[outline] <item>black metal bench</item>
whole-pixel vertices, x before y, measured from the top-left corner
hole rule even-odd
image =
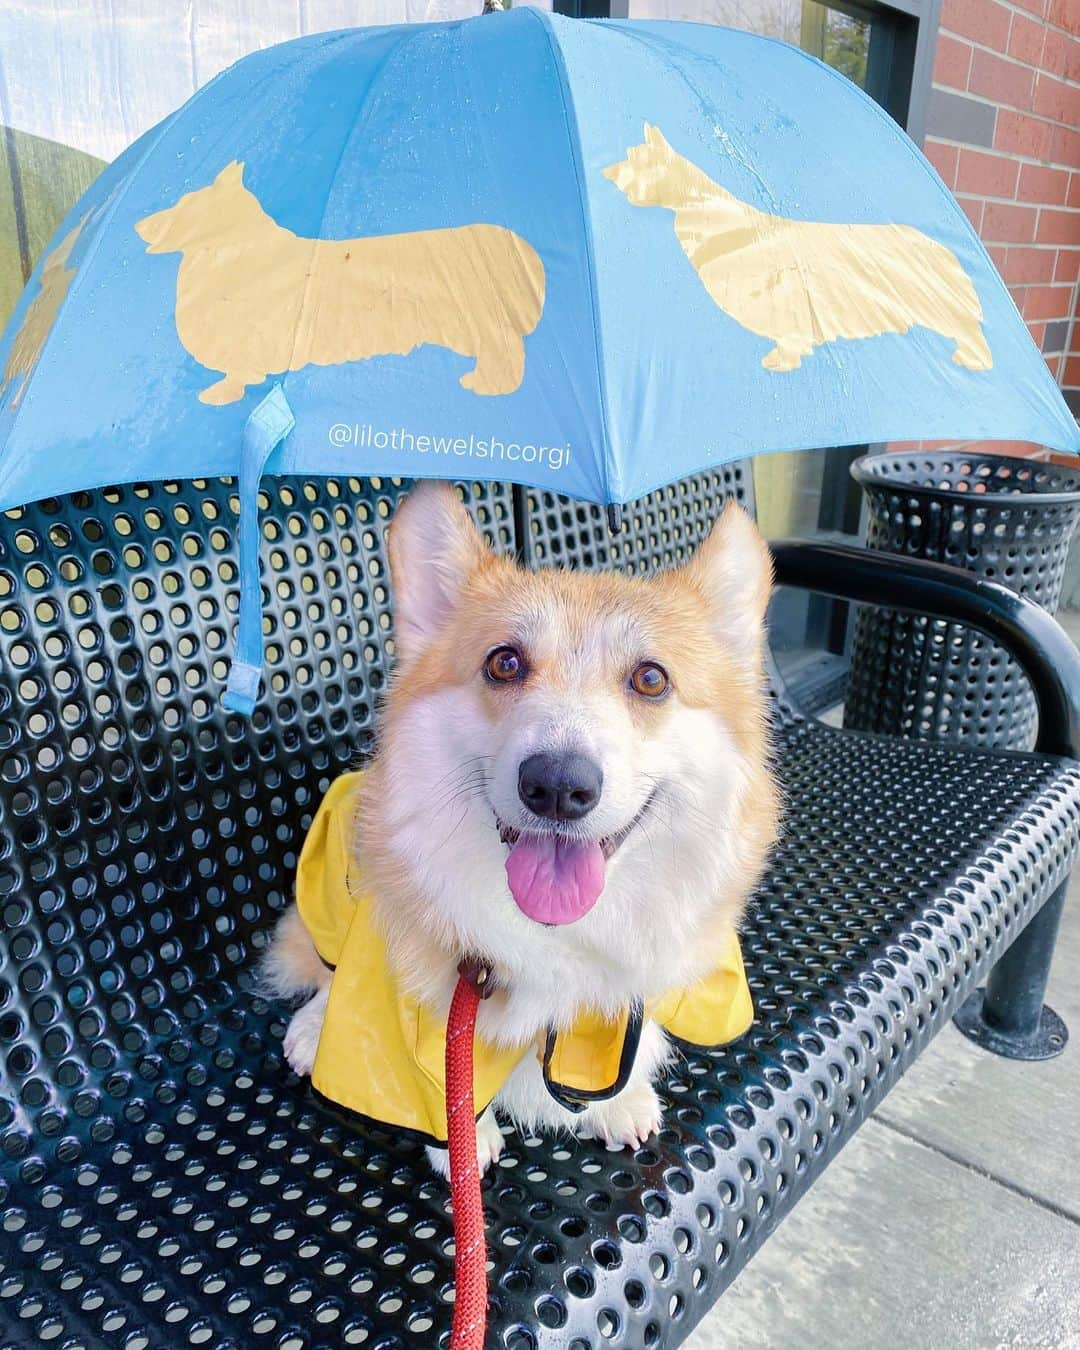
[[[229,483],[160,484],[86,493],[7,514],[0,527],[0,1346],[117,1347],[427,1347],[446,1343],[453,1262],[446,1192],[415,1145],[357,1124],[316,1097],[282,1062],[283,1011],[251,996],[251,966],[289,894],[298,848],[324,788],[367,749],[391,650],[391,609],[381,529],[401,488],[386,482],[277,480],[263,485],[268,689],[250,723],[219,706],[236,609],[235,492]],[[995,754],[845,733],[803,718],[776,686],[778,745],[789,805],[783,843],[750,912],[743,941],[758,1019],[741,1042],[712,1054],[688,1050],[669,1076],[664,1132],[636,1153],[608,1154],[597,1144],[514,1138],[484,1189],[489,1221],[492,1346],[676,1346],[999,957],[987,1016],[996,1037],[1023,1053],[1037,1017],[1057,913],[1080,830],[1080,765],[1049,754]],[[1052,620],[999,588],[925,564],[789,544],[776,551],[782,581],[981,622],[1020,654],[1040,694],[1042,750],[1072,755],[1077,743],[1077,657]],[[627,510],[625,533],[610,539],[598,510],[506,488],[467,487],[472,510],[496,542],[535,563],[654,568],[686,554],[730,492],[749,499],[748,477],[735,465],[663,491]]]

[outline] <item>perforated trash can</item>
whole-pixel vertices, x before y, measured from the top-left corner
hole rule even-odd
[[[861,456],[850,472],[862,486],[867,505],[866,545],[871,549],[945,562],[1000,582],[1054,612],[1059,600],[1069,545],[1080,516],[1080,470],[1038,461],[958,452],[929,452]],[[916,738],[1025,749],[1033,745],[1037,707],[1028,680],[1002,648],[974,630],[953,623],[866,606],[856,615],[844,726]]]

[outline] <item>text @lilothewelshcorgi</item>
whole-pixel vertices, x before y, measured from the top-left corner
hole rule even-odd
[[[328,428],[327,443],[336,448],[349,446],[379,451],[387,450],[422,456],[443,456],[544,466],[556,473],[568,467],[571,456],[571,444],[549,445],[534,441],[519,441],[497,436],[450,436],[431,431],[420,433],[403,427],[381,428],[369,423],[336,422]]]

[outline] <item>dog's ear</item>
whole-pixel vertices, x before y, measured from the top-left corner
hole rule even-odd
[[[706,600],[717,637],[731,653],[756,669],[760,663],[765,637],[764,622],[773,580],[772,558],[754,520],[732,499],[691,560],[682,569],[683,577]]]
[[[243,161],[233,160],[223,168],[215,178],[215,185],[238,186],[243,186]]]
[[[446,483],[426,480],[415,487],[398,509],[389,530],[388,549],[394,593],[396,641],[400,655],[412,659],[436,637],[452,613],[471,575],[494,558],[454,489]]]

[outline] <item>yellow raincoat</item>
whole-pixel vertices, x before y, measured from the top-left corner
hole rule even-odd
[[[299,861],[296,896],[301,915],[324,962],[336,968],[312,1075],[313,1086],[325,1096],[373,1120],[413,1131],[434,1142],[445,1143],[445,1021],[399,988],[387,960],[383,937],[373,920],[369,898],[350,887],[351,858],[361,773],[347,773],[332,783],[307,835]],[[487,1108],[519,1060],[532,1049],[543,1065],[550,1092],[574,1108],[614,1094],[631,1066],[643,1012],[639,1005],[628,1009],[616,1022],[585,1012],[568,1031],[549,1034],[545,1042],[502,1048],[477,1039],[473,1061],[476,1112]],[[722,961],[711,975],[688,990],[674,990],[645,1006],[644,1014],[678,1038],[704,1047],[727,1043],[747,1031],[754,1012],[735,933]]]

